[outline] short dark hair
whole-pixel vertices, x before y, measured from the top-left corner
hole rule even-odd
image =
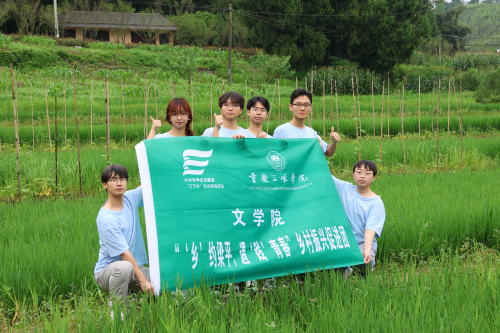
[[[372,171],[374,176],[378,175],[377,174],[377,168],[374,162],[370,160],[367,160],[363,159],[355,163],[353,169],[353,174],[357,168],[361,168],[361,166],[363,166],[368,170]]]
[[[115,164],[111,164],[104,169],[101,175],[101,182],[106,184],[113,175],[128,179],[128,173],[126,168],[122,165]]]
[[[299,97],[302,96],[307,96],[312,104],[313,98],[312,93],[304,89],[297,89],[293,91],[290,98],[290,104],[293,104],[294,100]]]
[[[259,96],[253,96],[247,103],[247,110],[248,110],[255,106],[256,103],[259,102],[263,105],[267,112],[271,111],[270,110],[270,107],[269,102],[265,97]]]
[[[222,108],[222,105],[228,101],[230,98],[233,103],[237,103],[240,107],[242,110],[244,107],[244,97],[240,94],[236,92],[232,91],[233,92],[227,92],[220,96],[219,101],[219,108]]]

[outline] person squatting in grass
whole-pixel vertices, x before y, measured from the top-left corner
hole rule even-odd
[[[335,153],[337,142],[340,142],[340,136],[334,130],[332,126],[330,135],[331,141],[330,145],[324,142],[315,130],[305,125],[305,121],[312,110],[313,105],[312,102],[312,93],[304,89],[296,89],[291,93],[289,109],[293,112],[293,119],[289,122],[277,127],[273,134],[273,138],[280,138],[284,139],[295,138],[317,138],[321,145],[323,152],[327,157],[331,157]]]
[[[106,167],[102,173],[101,178],[102,183],[108,194],[108,199],[101,208],[96,219],[100,245],[99,258],[95,266],[94,273],[95,280],[99,287],[110,292],[111,300],[116,300],[123,305],[128,305],[128,290],[137,291],[141,290],[154,296],[154,288],[150,282],[149,269],[143,266],[148,263],[138,212],[138,208],[143,206],[142,188],[138,187],[133,190],[127,191],[128,172],[124,166],[113,164]],[[112,301],[108,304],[112,307]]]
[[[240,94],[236,92],[227,92],[220,96],[219,100],[219,104],[221,115],[214,114],[215,122],[215,126],[211,128],[207,128],[202,135],[204,137],[222,137],[238,139],[247,138],[255,138],[256,136],[247,130],[238,126],[237,121],[240,115],[242,114],[244,106],[244,97]]]
[[[375,265],[375,259],[377,251],[377,239],[381,236],[386,216],[385,209],[382,199],[371,190],[371,184],[375,180],[377,173],[377,168],[374,162],[369,160],[360,160],[353,165],[353,177],[356,185],[338,179],[332,175],[332,177],[352,230],[364,259],[364,264],[358,266],[363,277],[366,273],[366,264],[370,264],[370,271],[372,271]],[[346,267],[341,269],[344,274],[344,280],[353,272],[351,267]]]
[[[247,113],[250,119],[250,125],[247,130],[249,131],[258,138],[274,138],[262,130],[263,123],[264,123],[268,116],[270,107],[268,100],[264,97],[260,96],[256,96],[247,101]]]
[[[172,129],[166,133],[156,134],[157,130],[161,127],[161,120],[157,120],[150,116],[152,123],[151,129],[147,138],[148,139],[165,138],[189,136],[194,136],[193,130],[191,130],[192,112],[188,102],[183,98],[174,98],[169,103],[166,110],[166,121],[172,125]]]

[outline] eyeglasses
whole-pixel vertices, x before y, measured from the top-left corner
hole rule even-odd
[[[182,117],[188,117],[189,113],[188,115],[188,112],[184,111],[179,112],[181,113],[175,112],[171,113],[170,115],[173,117],[178,117],[180,115]]]
[[[125,178],[115,179],[114,177],[113,179],[109,179],[108,182],[114,185],[115,184],[119,183],[117,182],[124,183],[125,183],[129,180]]]
[[[366,171],[356,170],[356,174],[358,175],[362,175],[363,174],[367,176],[369,176],[373,175],[373,172],[371,171]]]
[[[222,106],[226,108],[230,107],[230,106],[236,109],[237,108],[241,107],[240,106],[239,104],[233,104],[227,103],[223,103]]]
[[[259,112],[263,113],[267,112],[267,109],[263,108],[252,107],[250,110],[254,112]]]
[[[291,104],[293,105],[297,107],[297,108],[301,108],[303,107],[307,109],[313,106],[311,105],[313,104],[307,103],[294,103],[296,104]]]

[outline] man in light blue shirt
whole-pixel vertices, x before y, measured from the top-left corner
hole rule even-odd
[[[340,142],[340,136],[335,132],[332,126],[330,135],[331,143],[329,144],[322,140],[320,136],[311,128],[305,125],[305,121],[312,110],[312,94],[308,91],[304,89],[295,89],[291,95],[289,108],[293,115],[293,119],[289,122],[277,127],[273,134],[273,138],[280,138],[284,139],[295,138],[317,138],[325,155],[331,157],[335,153],[337,142]]]
[[[128,304],[127,300],[129,288],[134,289],[140,288],[145,292],[154,294],[154,289],[149,280],[149,269],[143,266],[148,263],[138,211],[138,207],[143,207],[142,188],[139,187],[133,190],[127,191],[128,172],[123,165],[110,165],[102,171],[101,179],[102,183],[108,194],[108,199],[101,208],[96,219],[100,245],[99,258],[95,266],[94,275],[96,282],[102,289],[110,291],[111,298],[115,298],[124,305]]]
[[[258,138],[274,138],[262,130],[262,127],[269,115],[270,105],[268,101],[265,97],[259,96],[253,96],[247,103],[247,114],[250,120],[250,125],[248,129],[252,134]]]
[[[356,162],[353,168],[353,177],[356,185],[351,184],[350,182],[342,181],[333,176],[332,177],[341,201],[351,226],[353,232],[363,256],[365,264],[371,264],[371,271],[375,265],[375,258],[377,251],[377,239],[381,236],[385,220],[385,207],[380,197],[371,190],[370,185],[375,179],[377,172],[377,168],[374,162],[369,160],[361,160]],[[352,272],[352,268],[348,267],[344,269],[344,278],[347,278]],[[361,265],[361,272],[364,277],[366,266]]]
[[[221,111],[221,115],[214,114],[215,120],[215,126],[211,128],[207,128],[203,133],[203,137],[222,137],[238,139],[247,138],[253,138],[257,137],[249,131],[239,126],[237,123],[238,117],[242,114],[244,106],[244,99],[242,95],[236,92],[227,92],[220,96],[219,101],[219,106]]]

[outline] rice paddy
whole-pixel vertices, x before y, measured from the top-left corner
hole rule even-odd
[[[375,96],[375,129],[371,96],[360,96],[361,122],[360,148],[357,147],[352,96],[338,96],[339,124],[337,128],[335,95],[325,97],[326,121],[323,125],[323,97],[315,97],[312,125],[320,135],[333,124],[342,136],[335,155],[326,159],[334,176],[352,181],[352,166],[360,157],[376,161],[380,173],[372,187],[384,200],[387,216],[377,255],[375,271],[364,280],[357,274],[344,283],[342,274],[327,270],[307,273],[303,283],[291,276],[276,278],[272,288],[264,281],[259,281],[258,291],[237,291],[232,288],[215,293],[205,284],[184,293],[165,294],[153,299],[139,294],[133,299],[123,322],[118,316],[111,318],[107,304],[108,294],[97,287],[92,274],[99,247],[95,218],[106,196],[100,183],[100,173],[107,164],[103,95],[95,92],[92,119],[92,145],[90,133],[90,92],[87,79],[78,90],[83,197],[80,197],[72,88],[67,91],[67,122],[64,126],[64,95],[58,91],[58,188],[55,187],[53,94],[48,100],[52,146],[49,150],[44,88],[35,87],[33,112],[34,142],[29,85],[18,86],[21,198],[18,194],[11,95],[3,94],[0,98],[0,318],[0,331],[98,332],[209,331],[267,331],[271,332],[324,331],[498,331],[500,327],[498,291],[500,287],[500,215],[498,178],[500,174],[500,106],[495,104],[477,104],[469,92],[463,94],[463,151],[456,105],[452,94],[450,108],[450,133],[447,127],[447,91],[441,91],[439,132],[436,118],[437,96],[427,93],[420,96],[420,135],[418,94],[405,94],[404,121],[404,153],[398,94],[391,94],[389,129],[387,115],[387,94],[385,98],[381,157],[380,152],[381,95]],[[139,90],[145,88],[131,76],[126,83],[138,87],[126,94],[126,145],[123,136],[122,93],[115,88],[110,99],[111,127],[110,163],[124,164],[129,171],[130,189],[140,184],[134,146],[143,139],[145,102]],[[256,91],[273,101],[269,134],[279,125],[281,103],[281,123],[290,120],[289,95],[296,85],[288,82],[272,100],[273,85],[262,86]],[[199,134],[210,125],[210,98],[205,87],[194,85],[194,131]],[[158,112],[161,116],[171,95],[165,78],[157,96]],[[150,91],[148,115],[156,116],[154,96]],[[177,86],[177,96],[190,96],[187,84]],[[217,94],[215,90],[211,108],[217,113]],[[245,86],[240,84],[234,87],[245,95]],[[239,123],[246,128],[246,118],[242,116]],[[164,124],[159,132],[169,131],[169,126]],[[439,156],[436,148],[439,133]],[[141,209],[141,222],[144,230],[143,213]]]

